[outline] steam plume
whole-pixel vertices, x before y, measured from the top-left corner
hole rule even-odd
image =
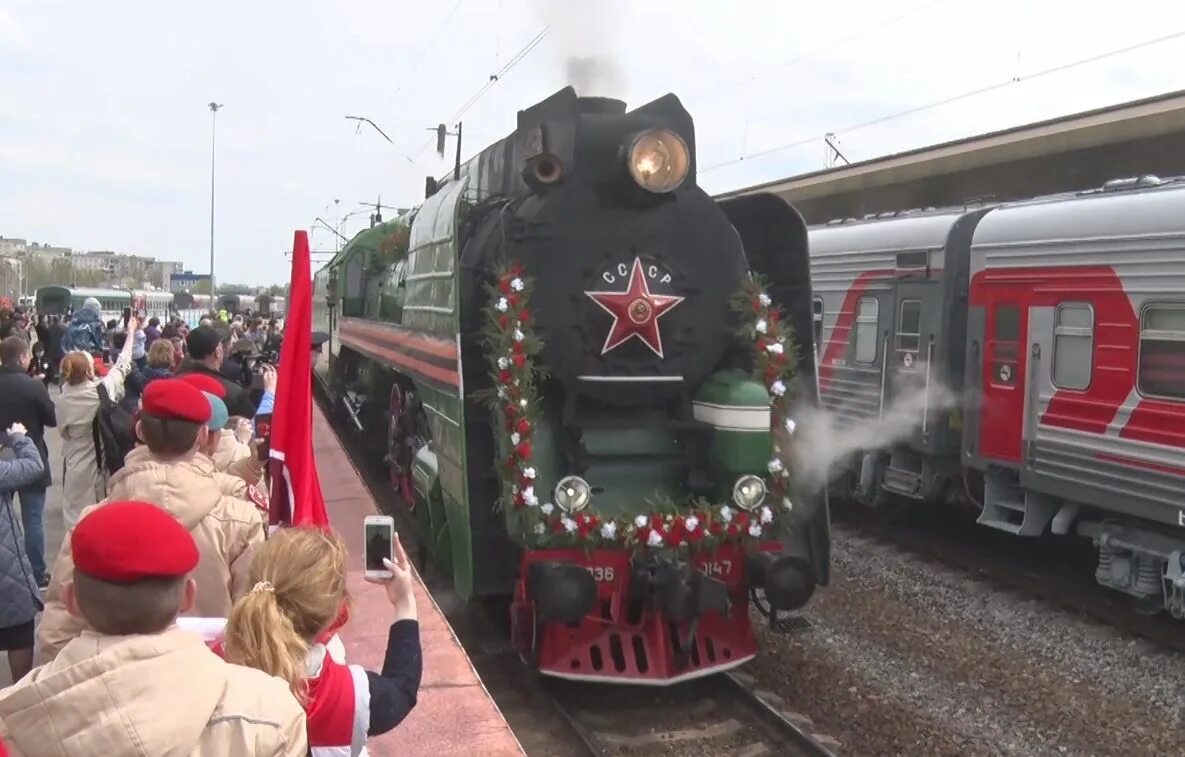
[[[796,423],[791,464],[799,483],[814,489],[825,486],[832,473],[854,453],[866,450],[883,449],[906,439],[922,425],[928,402],[930,423],[937,422],[940,413],[956,406],[958,398],[954,392],[942,386],[932,384],[928,393],[920,387],[899,394],[886,404],[882,417],[854,423],[845,423],[837,413],[816,407],[804,407],[794,413]]]
[[[532,0],[537,14],[551,29],[548,47],[563,73],[563,84],[571,84],[580,96],[601,96],[624,97],[626,87],[625,71],[618,61],[616,41],[622,27],[620,0]]]

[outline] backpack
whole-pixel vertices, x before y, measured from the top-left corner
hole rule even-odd
[[[88,323],[72,322],[62,340],[63,353],[75,350],[94,353],[101,352],[104,348],[101,340],[97,337],[94,329]]]
[[[123,467],[126,455],[136,446],[133,417],[124,407],[112,401],[103,383],[99,383],[97,389],[100,405],[93,423],[93,432],[97,459],[100,469],[112,475]]]

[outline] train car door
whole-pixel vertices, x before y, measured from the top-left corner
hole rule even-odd
[[[933,348],[933,329],[927,327],[927,294],[932,294],[933,287],[926,281],[904,280],[898,282],[895,288],[895,304],[886,373],[886,389],[887,401],[905,401],[912,407],[919,408],[921,415],[918,419],[920,433],[924,436],[932,419],[929,412],[930,364]]]
[[[1027,356],[1027,309],[1004,289],[997,291],[989,290],[986,304],[985,347],[983,355],[981,380],[982,392],[979,450],[979,455],[991,461],[1010,463],[1019,466],[1022,452],[1024,423]]]

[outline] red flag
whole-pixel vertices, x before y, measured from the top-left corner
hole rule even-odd
[[[269,472],[271,477],[270,520],[271,525],[312,525],[328,527],[329,521],[316,469],[312,439],[312,389],[311,385],[312,295],[311,268],[307,231],[295,231],[289,300],[278,369],[278,382],[271,428]]]

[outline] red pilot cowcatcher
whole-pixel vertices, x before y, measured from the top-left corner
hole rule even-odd
[[[661,335],[658,322],[661,317],[683,301],[684,297],[652,293],[640,258],[635,258],[626,291],[622,292],[584,292],[587,296],[613,317],[614,321],[602,348],[602,354],[606,354],[635,336],[662,360],[664,356]]]

